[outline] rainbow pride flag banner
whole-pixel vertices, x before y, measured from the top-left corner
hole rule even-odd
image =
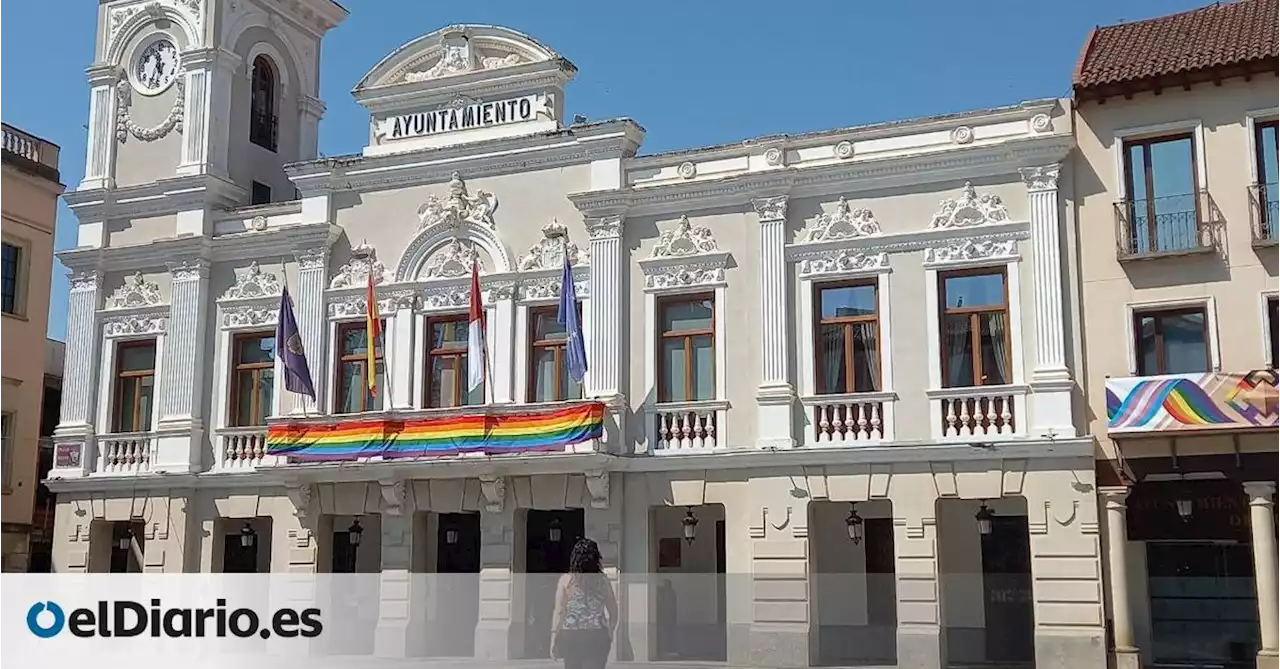
[[[1277,426],[1280,422],[1280,397],[1277,392],[1278,379],[1276,370],[1257,370],[1247,373],[1212,373],[1106,379],[1106,393],[1109,433],[1175,430],[1235,429]]]
[[[270,425],[267,440],[267,454],[308,461],[340,461],[374,457],[389,459],[455,455],[461,453],[482,453],[491,454],[560,451],[568,446],[602,437],[605,405],[594,402],[549,407],[533,407],[516,411],[477,407],[472,414],[399,419],[394,416],[326,422],[299,420]]]

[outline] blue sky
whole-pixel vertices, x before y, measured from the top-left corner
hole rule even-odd
[[[758,135],[802,132],[1008,104],[1025,99],[1068,95],[1072,70],[1085,37],[1092,26],[1151,17],[1208,4],[1206,0],[1078,0],[1066,3],[1031,3],[1013,0],[873,2],[869,0],[692,0],[639,3],[605,2],[537,3],[526,0],[470,0],[462,3],[413,0],[344,0],[352,15],[326,38],[322,53],[322,95],[329,108],[320,128],[320,152],[330,155],[359,152],[367,136],[367,119],[348,93],[361,76],[385,55],[415,37],[452,23],[497,23],[525,32],[575,62],[580,72],[566,93],[566,115],[583,114],[592,119],[629,116],[647,129],[644,153],[736,141]],[[83,175],[88,98],[84,69],[91,63],[97,4],[88,0],[21,0],[5,5],[0,43],[0,118],[61,145],[62,182],[73,188]],[[64,268],[55,268],[48,332],[56,339],[64,338],[68,287]],[[75,218],[64,204],[59,207],[56,247],[62,250],[75,244]],[[33,27],[57,15],[56,39]]]

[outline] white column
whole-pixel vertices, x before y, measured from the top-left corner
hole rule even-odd
[[[171,279],[169,324],[162,351],[161,375],[159,379],[158,424],[160,432],[154,468],[175,473],[200,470],[202,463],[203,427],[201,418],[202,400],[207,370],[204,362],[209,266],[205,260],[191,259],[167,263]]]
[[[491,364],[492,396],[495,403],[513,403],[514,346],[517,339],[514,335],[515,319],[515,304],[510,287],[490,292],[497,298],[492,308],[488,341]]]
[[[623,272],[626,264],[622,244],[623,220],[620,215],[587,220],[590,237],[591,264],[589,286],[592,332],[587,341],[588,369],[586,393],[588,397],[606,398],[623,394],[621,369],[622,359],[622,314],[627,307]]]
[[[785,196],[752,199],[760,224],[760,328],[762,371],[757,393],[758,411],[758,445],[762,448],[791,448],[795,446],[791,414],[795,392],[789,378],[789,325],[787,268],[785,254],[785,235],[787,200]]]
[[[1033,266],[1036,356],[1031,376],[1033,389],[1032,435],[1050,433],[1062,437],[1076,436],[1071,404],[1072,379],[1065,360],[1065,320],[1061,255],[1062,249],[1059,222],[1058,179],[1061,166],[1055,165],[1019,169],[1028,190]]]
[[[378,657],[392,658],[419,657],[426,654],[428,637],[423,628],[427,623],[426,609],[429,597],[425,591],[426,579],[424,575],[414,573],[413,566],[415,543],[426,538],[414,538],[413,514],[382,514],[381,519],[381,556],[379,617],[374,636],[374,654]]]
[[[1261,632],[1261,647],[1258,654],[1257,665],[1259,669],[1276,667],[1280,656],[1280,609],[1278,609],[1277,574],[1278,569],[1274,511],[1275,505],[1273,498],[1277,489],[1275,481],[1244,482],[1244,489],[1249,499],[1255,579]]]
[[[410,409],[414,408],[413,391],[415,380],[415,370],[414,353],[416,346],[414,339],[416,318],[412,307],[395,310],[394,319],[390,319],[390,336],[388,341],[390,370],[388,374],[387,391],[391,400],[391,407],[395,409]]]
[[[1111,621],[1116,669],[1137,669],[1142,666],[1139,651],[1135,644],[1128,581],[1126,499],[1130,491],[1127,486],[1101,487],[1099,491],[1105,506],[1107,533],[1107,564],[1109,579],[1109,597],[1111,604]]]
[[[481,553],[479,617],[475,632],[474,655],[478,660],[508,660],[516,650],[511,642],[514,628],[523,627],[523,613],[515,609],[513,594],[515,583],[514,511],[508,504],[498,508],[486,508],[481,510]]]
[[[78,272],[70,278],[71,287],[68,303],[62,395],[59,424],[56,429],[54,475],[66,477],[83,475],[90,472],[96,401],[98,348],[101,337],[96,322],[102,276],[96,272]]]
[[[321,99],[305,94],[300,94],[298,98],[299,120],[299,160],[311,160],[317,156],[318,146],[318,125],[324,114],[326,106]]]
[[[327,381],[326,374],[327,328],[325,298],[328,249],[322,248],[295,252],[298,268],[297,292],[292,294],[298,326],[316,394],[316,401],[300,397],[296,398],[293,411],[313,414],[317,412],[327,413],[331,403],[325,402]],[[284,392],[282,381],[277,386],[277,392]]]
[[[91,87],[85,174],[79,186],[81,190],[113,187],[114,161],[116,142],[116,87],[119,77],[114,69],[106,65],[89,69],[89,82]]]
[[[903,669],[942,669],[948,666],[945,627],[943,616],[942,587],[936,518],[937,492],[930,477],[908,477],[899,485],[896,479],[891,494],[892,510],[894,518],[894,538],[895,574],[897,591],[897,663]]]

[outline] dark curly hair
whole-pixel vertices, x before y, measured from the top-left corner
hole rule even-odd
[[[569,573],[576,573],[589,574],[602,573],[602,558],[597,543],[593,540],[585,537],[577,540],[572,549],[569,560]]]

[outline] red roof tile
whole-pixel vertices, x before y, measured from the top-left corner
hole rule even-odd
[[[1259,69],[1275,69],[1280,49],[1277,28],[1280,17],[1277,0],[1240,0],[1227,4],[1218,4],[1182,13],[1136,22],[1095,28],[1085,42],[1073,78],[1073,88],[1079,98],[1081,92],[1123,85],[1131,86],[1169,76],[1256,64],[1270,65]]]

